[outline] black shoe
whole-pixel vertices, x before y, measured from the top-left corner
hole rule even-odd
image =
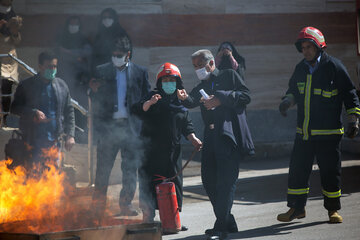
[[[182,224],[180,232],[181,231],[187,231],[188,229],[188,227],[187,227],[183,225]]]
[[[126,205],[128,206],[121,206],[120,209],[120,214],[118,215],[123,216],[135,216],[139,215],[138,211],[130,205]]]
[[[213,228],[211,229],[206,229],[205,232],[206,235],[210,235],[217,230]],[[229,233],[236,233],[238,232],[238,228],[236,226],[235,228],[231,228],[226,231]]]
[[[227,237],[227,232],[225,232],[213,231],[212,234],[207,237],[207,240],[225,240]]]

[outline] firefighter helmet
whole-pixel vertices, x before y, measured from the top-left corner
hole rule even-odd
[[[321,32],[321,31],[316,28],[312,27],[306,27],[302,29],[299,34],[297,40],[295,44],[298,51],[301,52],[302,52],[301,43],[305,41],[309,41],[313,43],[317,46],[317,48],[321,50],[322,49],[326,48],[326,45],[324,36]]]
[[[177,66],[168,62],[160,66],[159,71],[158,71],[156,79],[158,80],[163,77],[166,76],[173,76],[177,77],[181,79],[181,75],[180,71]]]

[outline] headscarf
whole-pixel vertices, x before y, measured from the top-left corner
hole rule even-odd
[[[83,47],[87,42],[86,38],[85,38],[81,32],[82,27],[81,20],[79,16],[71,16],[66,20],[61,36],[60,35],[59,45],[67,49],[78,49]],[[73,20],[76,19],[80,22],[79,23],[80,27],[78,32],[73,34],[70,33],[68,27],[72,19]]]
[[[231,42],[222,42],[219,47],[217,53],[224,48],[226,48],[232,51],[232,55],[239,65],[240,66],[244,68],[244,70],[246,70],[245,61],[245,59],[239,54],[237,50]],[[232,69],[230,61],[226,58],[223,57],[221,62],[218,68],[221,70],[224,69]]]

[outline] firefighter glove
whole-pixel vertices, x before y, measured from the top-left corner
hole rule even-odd
[[[348,136],[346,137],[352,138],[356,137],[359,131],[359,120],[357,116],[353,114],[349,115],[348,129],[346,135]]]
[[[291,104],[290,100],[286,98],[281,102],[281,104],[279,106],[279,110],[282,116],[283,115],[285,118],[287,115],[287,110],[290,108]]]

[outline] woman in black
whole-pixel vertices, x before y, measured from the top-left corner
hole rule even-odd
[[[97,33],[94,41],[93,52],[93,60],[92,67],[94,68],[97,66],[111,61],[112,51],[112,47],[115,40],[121,38],[125,38],[126,43],[130,45],[130,52],[132,52],[132,44],[130,38],[124,28],[120,25],[117,12],[111,8],[107,8],[102,11],[100,16],[100,20]]]
[[[245,60],[238,52],[232,43],[228,42],[223,42],[219,46],[215,60],[216,67],[220,70],[228,69],[232,69],[239,73],[239,74],[242,78],[244,81],[246,67],[245,64]]]
[[[140,198],[140,206],[143,211],[143,221],[152,221],[155,216],[155,210],[157,207],[155,186],[162,181],[154,181],[158,177],[154,175],[160,175],[169,178],[174,176],[180,171],[182,166],[181,145],[180,146],[181,135],[185,136],[192,144],[195,148],[200,149],[202,145],[201,141],[195,136],[193,126],[188,111],[177,98],[177,89],[183,89],[180,72],[176,66],[170,63],[166,63],[161,66],[157,78],[156,89],[150,93],[148,97],[135,106],[135,112],[144,120],[143,124],[142,135],[145,140],[145,155],[143,163],[139,170]],[[175,184],[178,205],[181,212],[182,205],[182,173],[173,180]]]

